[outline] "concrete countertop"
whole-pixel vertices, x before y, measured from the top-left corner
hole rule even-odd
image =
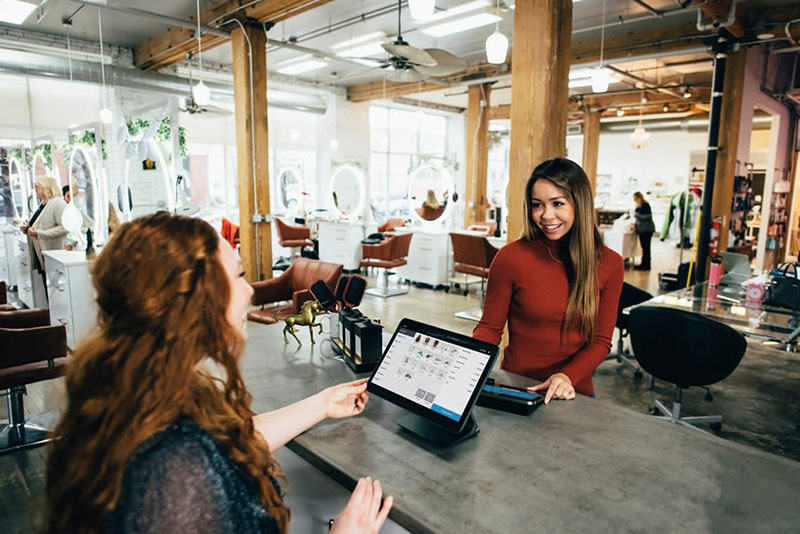
[[[477,407],[473,411],[480,427],[480,435],[446,450],[426,443],[396,427],[396,420],[406,411],[372,394],[364,414],[354,418],[322,422],[294,440],[287,446],[349,489],[358,477],[369,475],[381,481],[386,493],[395,497],[391,518],[415,533],[564,532],[726,532],[733,531],[778,532],[795,531],[800,523],[800,463],[669,423],[603,401],[581,396],[572,401],[556,401],[526,417]],[[280,325],[248,324],[248,344],[242,363],[246,384],[253,396],[253,408],[257,413],[278,408],[334,384],[357,378],[344,363],[337,361],[327,340],[310,345],[307,329],[298,334],[304,345],[283,342]],[[527,385],[533,381],[499,371],[500,382]]]

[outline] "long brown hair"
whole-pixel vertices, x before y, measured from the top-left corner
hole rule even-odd
[[[567,236],[567,256],[563,258],[570,288],[564,320],[562,324],[562,334],[570,327],[577,326],[590,342],[594,336],[597,316],[599,296],[597,273],[603,248],[603,242],[595,221],[593,197],[589,180],[581,167],[570,160],[563,158],[553,158],[540,163],[534,170],[525,187],[524,217],[522,238],[531,241],[546,239],[542,231],[532,220],[532,192],[535,182],[541,179],[548,180],[565,192],[575,206],[575,216],[573,225]]]
[[[282,532],[286,531],[290,514],[269,478],[283,476],[263,437],[253,429],[251,398],[242,379],[239,363],[245,340],[225,319],[231,288],[218,255],[219,237],[205,221],[160,212],[122,225],[96,260],[92,271],[98,306],[98,332],[76,349],[65,375],[68,404],[55,432],[61,438],[53,443],[47,469],[48,532],[99,532],[120,496],[124,472],[138,446],[182,417],[188,417],[214,437],[235,462],[254,479],[259,498]],[[222,378],[214,376],[201,365],[209,359],[225,372]]]

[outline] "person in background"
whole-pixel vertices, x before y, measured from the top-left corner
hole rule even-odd
[[[640,265],[634,267],[635,270],[649,271],[651,268],[651,240],[655,230],[651,207],[642,193],[638,191],[633,194],[633,199],[636,204],[635,213],[635,221],[634,225],[635,231],[639,238],[642,250],[642,259]]]
[[[72,191],[78,192],[78,186],[73,182],[71,191],[69,184],[62,187],[62,192],[65,202],[68,204],[72,202],[79,211],[82,218],[82,223],[81,232],[84,233],[88,230],[94,228],[94,220],[86,214],[84,210],[85,206],[81,206],[72,201]]]
[[[254,415],[239,365],[245,342],[244,318],[253,290],[243,276],[241,263],[232,248],[204,220],[158,212],[120,226],[93,264],[92,279],[97,293],[98,321],[97,332],[76,349],[67,368],[65,382],[68,402],[56,429],[47,467],[48,532],[132,533],[287,533],[290,515],[281,492],[282,472],[272,452],[321,420],[359,415],[368,403],[365,379],[334,386],[280,410]],[[391,496],[382,501],[381,484],[367,478],[359,480],[350,500],[333,525],[330,532],[377,534],[391,507]]]
[[[49,177],[38,177],[34,184],[35,194],[41,203],[27,224],[21,227],[21,231],[28,236],[30,254],[32,263],[40,273],[46,286],[43,251],[64,249],[68,232],[62,223],[62,215],[66,205],[61,195],[61,191],[55,178]]]
[[[433,190],[429,189],[427,192],[425,201],[423,201],[421,207],[417,209],[417,213],[425,220],[436,220],[441,215],[444,210],[444,205],[440,204],[437,199]]]
[[[490,267],[483,314],[473,333],[473,337],[498,345],[508,322],[509,340],[501,366],[506,370],[542,381],[528,390],[544,393],[546,404],[552,399],[573,399],[576,393],[594,395],[592,373],[610,351],[624,271],[623,260],[617,253],[604,246],[595,222],[592,193],[588,179],[579,165],[567,159],[555,158],[543,162],[535,168],[524,189],[522,237],[499,250]]]

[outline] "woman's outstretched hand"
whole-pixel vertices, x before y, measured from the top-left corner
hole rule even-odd
[[[377,534],[387,517],[393,502],[392,496],[386,496],[381,506],[382,490],[380,483],[368,477],[360,479],[347,504],[344,509],[334,521],[330,530],[331,534]]]
[[[531,392],[540,392],[546,390],[544,403],[548,404],[552,398],[570,400],[575,398],[575,391],[570,379],[565,373],[553,373],[546,381],[526,389]]]
[[[360,414],[364,409],[369,399],[369,395],[366,389],[368,379],[364,378],[359,380],[330,387],[322,391],[318,394],[323,404],[325,412],[325,417],[336,418],[341,418],[348,417]]]

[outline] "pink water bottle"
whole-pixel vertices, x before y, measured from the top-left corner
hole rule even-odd
[[[710,287],[715,287],[719,284],[721,275],[722,267],[722,263],[723,259],[720,255],[714,255],[711,260],[708,283]]]

